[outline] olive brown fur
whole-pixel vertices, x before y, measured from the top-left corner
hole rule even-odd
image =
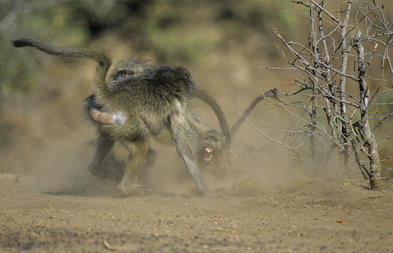
[[[170,135],[179,155],[183,160],[189,172],[193,178],[200,193],[206,192],[206,187],[201,177],[198,165],[191,146],[191,138],[193,131],[188,120],[188,103],[191,97],[204,97],[207,104],[211,106],[219,119],[223,134],[226,138],[226,145],[230,146],[230,135],[225,118],[219,118],[223,114],[216,102],[204,92],[196,88],[187,69],[182,67],[170,66],[155,67],[146,65],[136,64],[132,60],[120,61],[108,76],[108,71],[111,65],[111,61],[105,53],[83,48],[60,48],[49,46],[35,39],[23,38],[12,42],[15,47],[33,47],[52,55],[68,57],[80,57],[92,59],[98,62],[96,81],[96,95],[97,103],[102,106],[102,110],[119,116],[121,124],[101,124],[98,129],[99,135],[97,140],[96,151],[90,168],[94,169],[95,164],[99,163],[111,149],[115,142],[121,142],[128,148],[131,154],[119,187],[122,193],[126,195],[142,194],[147,191],[138,181],[138,174],[145,161],[152,139],[160,136],[165,132]],[[128,73],[120,67],[128,64],[142,67],[137,71]]]

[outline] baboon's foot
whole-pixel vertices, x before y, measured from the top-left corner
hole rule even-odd
[[[118,186],[118,187],[123,195],[128,196],[144,196],[148,194],[149,192],[147,188],[141,184],[137,183],[127,184],[123,181],[121,181],[121,182]]]

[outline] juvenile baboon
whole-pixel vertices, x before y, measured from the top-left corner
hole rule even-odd
[[[132,159],[128,161],[125,171],[119,186],[122,193],[126,195],[144,193],[145,189],[138,181],[138,175],[140,168],[144,165],[152,138],[165,134],[169,134],[176,147],[177,152],[182,159],[201,193],[206,192],[206,188],[200,174],[196,159],[191,147],[191,138],[193,131],[190,125],[187,106],[190,97],[206,95],[206,101],[210,106],[216,102],[202,91],[196,88],[189,73],[185,68],[166,66],[162,67],[142,66],[140,72],[128,72],[121,69],[122,66],[132,65],[134,61],[123,61],[110,73],[107,82],[106,77],[112,61],[102,52],[79,48],[55,48],[33,39],[20,39],[12,42],[15,47],[23,47],[30,46],[49,54],[68,57],[81,57],[93,59],[98,62],[96,82],[96,95],[97,103],[103,106],[103,111],[108,112],[112,115],[117,115],[117,124],[100,124],[96,150],[91,167],[100,163],[116,141],[123,143],[130,151]],[[226,136],[225,145],[230,145],[230,138],[225,118],[221,118],[220,122],[224,136]],[[219,109],[213,108],[217,116],[221,113]]]
[[[198,147],[196,152],[197,156],[197,160],[202,167],[214,162],[220,167],[222,167],[221,165],[226,163],[226,161],[230,160],[232,156],[229,152],[230,151],[229,146],[223,145],[225,137],[217,131],[213,129],[211,129],[205,132],[204,132],[199,140]],[[241,115],[239,119],[234,123],[230,130],[230,135],[231,141],[235,136],[235,135],[245,120],[250,114],[257,104],[263,100],[267,97],[278,99],[277,93],[277,89],[272,89],[257,96],[250,104]]]

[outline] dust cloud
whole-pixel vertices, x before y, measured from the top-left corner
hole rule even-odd
[[[43,77],[46,85],[30,98],[10,106],[9,110],[2,112],[3,130],[2,141],[7,144],[1,148],[0,171],[16,174],[22,174],[21,181],[26,176],[33,176],[32,189],[37,191],[58,194],[90,194],[117,196],[116,182],[94,178],[87,169],[94,152],[95,130],[84,115],[82,101],[91,94],[94,69],[94,63],[87,63],[83,61],[76,61],[74,68],[82,70],[71,79],[66,79],[70,66],[57,59],[55,70],[49,71],[54,64],[52,59],[47,61]],[[245,122],[232,140],[232,163],[224,169],[208,167],[203,170],[203,174],[211,191],[217,193],[241,195],[253,195],[273,191],[290,191],[308,184],[313,180],[330,181],[337,175],[338,159],[335,154],[324,162],[325,166],[318,170],[310,170],[302,163],[293,159],[295,154],[276,142],[272,141]],[[194,81],[201,87],[208,90],[222,107],[230,125],[238,119],[240,114],[259,93],[275,87],[288,77],[284,75],[279,77],[270,75],[264,75],[264,83],[260,83],[261,70],[252,62],[246,63],[245,56],[238,55],[236,62],[244,62],[237,69],[236,76],[227,75],[233,68],[233,63],[226,60],[225,55],[215,55],[219,61],[211,69],[212,74],[206,75],[206,69],[200,66],[190,68]],[[194,184],[184,167],[174,148],[155,143],[153,147],[158,155],[154,165],[151,169],[142,172],[143,183],[147,185],[152,192],[157,194],[186,195],[193,191]],[[273,137],[283,141],[286,137],[280,131],[298,124],[281,110],[265,100],[255,108],[249,118],[256,126],[267,132]],[[203,116],[211,127],[219,129],[215,116],[202,102],[193,101],[190,109]],[[119,144],[114,152],[120,161],[127,161],[127,153]],[[124,51],[120,52],[115,51],[113,55],[124,55]],[[108,40],[110,45],[119,42]],[[125,51],[126,46],[118,48]]]
[[[202,169],[203,176],[207,183],[209,190],[214,194],[241,195],[247,196],[262,194],[269,192],[290,192],[303,188],[315,180],[331,180],[334,173],[321,172],[315,173],[300,162],[292,159],[294,154],[284,148],[280,145],[270,141],[256,131],[246,121],[233,140],[231,154],[231,161],[226,163],[225,167],[215,167],[210,165]],[[116,181],[98,179],[91,175],[87,167],[94,153],[95,135],[94,127],[82,118],[80,126],[83,130],[69,131],[63,136],[64,132],[54,136],[45,136],[44,141],[40,141],[37,148],[26,149],[17,160],[22,168],[10,173],[22,173],[20,180],[29,190],[52,194],[110,196],[119,197]],[[141,181],[155,194],[160,194],[176,196],[189,196],[195,189],[194,183],[185,168],[174,147],[154,143],[153,148],[157,154],[154,166],[141,172]],[[127,159],[127,151],[120,145],[116,145],[113,151],[116,158],[124,163]],[[20,147],[22,140],[18,139],[16,147]],[[109,162],[106,166],[119,166]],[[337,164],[333,162],[329,167],[334,168]],[[209,119],[214,123],[214,118]],[[269,114],[263,117],[269,118]]]

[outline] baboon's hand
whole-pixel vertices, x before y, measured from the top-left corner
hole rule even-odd
[[[91,109],[89,112],[93,120],[100,123],[105,124],[111,124],[113,123],[112,116],[110,114],[103,112],[100,111],[96,109]]]

